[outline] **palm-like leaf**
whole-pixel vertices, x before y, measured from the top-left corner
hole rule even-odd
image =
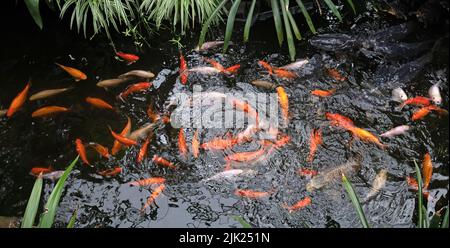
[[[24,216],[23,217],[21,227],[24,228],[30,228],[33,226],[35,219],[36,214],[38,209],[43,185],[43,180],[41,175],[40,174],[36,180],[29,199],[27,205]]]

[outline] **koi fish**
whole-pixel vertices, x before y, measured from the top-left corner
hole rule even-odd
[[[126,73],[122,74],[118,76],[118,79],[127,79],[131,77],[134,78],[150,79],[155,77],[155,74],[150,71],[138,70],[133,70]]]
[[[408,185],[410,189],[415,190],[413,191],[418,191],[418,183],[416,179],[412,177],[408,176],[407,175],[406,180]],[[429,191],[425,189],[423,189],[422,192],[423,196],[427,199],[429,198]]]
[[[236,135],[236,139],[237,143],[242,144],[240,143],[248,142],[252,140],[252,136],[258,131],[258,127],[255,125],[250,124],[245,130],[241,132]]]
[[[10,105],[6,114],[7,117],[9,118],[13,116],[24,104],[26,100],[27,95],[31,86],[31,82],[29,81],[26,86],[13,100]]]
[[[238,99],[232,99],[231,102],[233,106],[234,107],[244,112],[254,119],[256,123],[256,126],[258,126],[259,120],[258,116],[258,112],[249,104],[245,102]]]
[[[285,123],[287,123],[289,118],[289,102],[288,97],[284,89],[280,86],[279,85],[276,89],[277,91],[279,104],[280,104],[283,116]]]
[[[197,158],[198,158],[199,154],[199,150],[200,144],[198,136],[198,130],[196,130],[193,136],[192,143],[192,152],[194,157]]]
[[[155,125],[153,122],[152,124],[148,124],[134,131],[129,135],[129,139],[136,141],[138,141],[142,139],[146,139],[151,133]]]
[[[388,146],[384,144],[382,144],[380,140],[373,134],[368,131],[361,128],[355,127],[353,127],[348,130],[351,131],[354,137],[356,137],[363,141],[368,142],[374,143],[382,149],[386,149]]]
[[[76,150],[83,162],[88,165],[91,165],[88,160],[86,154],[85,146],[83,144],[81,139],[77,138],[75,142],[76,146]]]
[[[310,169],[305,168],[301,168],[297,171],[300,176],[307,177],[313,177],[317,175],[318,173],[318,171]]]
[[[423,182],[424,186],[423,184],[424,189],[428,189],[429,183],[430,183],[433,171],[433,167],[431,157],[429,153],[426,153],[424,156],[422,164],[422,174],[424,179]]]
[[[269,90],[274,90],[277,86],[274,84],[270,82],[263,80],[255,80],[251,82],[252,85]]]
[[[183,55],[180,50],[180,66],[179,70],[181,83],[185,85],[187,85],[186,84],[188,80],[188,69],[187,64]]]
[[[30,172],[31,175],[37,176],[41,174],[41,173],[43,174],[47,174],[53,171],[53,170],[52,166],[48,166],[50,167],[33,167]]]
[[[392,90],[392,95],[391,99],[394,101],[399,102],[403,102],[407,100],[408,98],[406,94],[402,88],[399,87]]]
[[[117,57],[118,56],[127,62],[127,65],[130,65],[134,63],[140,59],[139,56],[132,54],[125,53],[121,52],[116,52]]]
[[[160,118],[159,114],[155,113],[153,104],[149,104],[149,106],[147,110],[147,114],[150,119],[151,122],[154,123],[158,120],[160,119]]]
[[[372,184],[371,190],[370,190],[365,199],[365,201],[369,200],[378,194],[383,187],[385,186],[387,178],[387,170],[383,169],[376,175],[376,176]]]
[[[130,134],[131,126],[131,120],[128,116],[127,119],[128,120],[126,125],[120,134],[120,135],[125,137],[129,135]],[[114,140],[114,142],[113,146],[111,150],[111,154],[114,155],[116,155],[120,150],[122,146],[122,145],[118,140]]]
[[[300,200],[293,205],[291,206],[286,205],[288,204],[283,204],[283,207],[286,208],[291,214],[294,211],[300,210],[300,209],[304,208],[312,203],[312,202],[311,198],[307,196],[307,197],[304,198]]]
[[[137,83],[130,86],[124,91],[121,93],[120,93],[119,97],[123,102],[123,99],[127,97],[129,95],[136,92],[144,91],[148,89],[153,86],[153,83],[151,82],[139,82],[141,83]]]
[[[440,83],[436,83],[429,88],[428,93],[430,98],[436,105],[440,105],[442,103],[442,99],[439,88]]]
[[[70,109],[64,107],[56,106],[48,106],[39,109],[33,112],[32,115],[33,118],[42,117],[46,117],[51,116],[56,114],[70,111]]]
[[[109,127],[110,132],[115,139],[115,140],[119,141],[122,145],[129,146],[134,146],[138,144],[135,140],[128,138],[116,133]]]
[[[236,153],[229,155],[226,157],[225,158],[226,161],[245,162],[254,160],[260,158],[266,151],[266,149],[262,148],[261,149],[254,151],[246,152],[242,152]]]
[[[227,139],[217,138],[205,143],[201,144],[201,148],[207,150],[222,150],[230,148],[236,144],[237,142],[237,140],[233,138],[231,138],[231,135],[227,135],[230,137]]]
[[[118,87],[117,86],[126,82],[130,80],[130,78],[128,77],[123,77],[125,78],[108,79],[100,81],[96,84],[99,87],[105,88],[106,89],[114,87]]]
[[[423,107],[415,112],[413,114],[411,118],[414,121],[420,120],[421,119],[428,115],[431,111],[436,111],[441,115],[448,114],[448,111],[440,108],[436,106],[432,105],[424,107]]]
[[[57,170],[59,171],[53,171],[42,175],[42,178],[45,179],[53,181],[59,180],[57,179],[61,178],[65,171],[61,170]]]
[[[334,79],[338,81],[344,81],[348,79],[340,73],[337,69],[330,68],[328,69],[327,70],[327,74]]]
[[[257,174],[257,172],[253,170],[248,170],[235,169],[231,170],[226,170],[210,177],[202,180],[203,182],[214,181],[232,180],[236,178],[237,176],[242,175],[249,176],[253,176]]]
[[[244,197],[252,199],[257,199],[266,197],[270,196],[273,192],[264,192],[249,190],[240,189],[236,189],[234,194],[237,196]]]
[[[278,77],[288,79],[292,79],[297,77],[298,76],[294,73],[290,71],[284,69],[276,68],[274,69],[273,70],[274,74]]]
[[[150,139],[149,136],[143,144],[138,154],[137,161],[139,163],[141,163],[146,156],[148,148],[148,146],[150,142]]]
[[[330,89],[332,90],[315,90],[311,91],[311,94],[316,96],[323,97],[328,97],[334,94],[337,91],[334,89]]]
[[[310,150],[307,161],[310,163],[312,163],[314,158],[314,156],[318,148],[318,146],[322,144],[323,143],[322,138],[322,133],[321,129],[313,129],[310,136]]]
[[[408,99],[403,102],[399,107],[399,109],[401,109],[405,106],[407,105],[424,106],[428,106],[431,104],[431,100],[429,98],[420,96],[416,96],[418,97],[410,98]]]
[[[150,206],[162,192],[165,188],[165,186],[163,183],[156,188],[147,200],[147,201],[141,210],[142,213],[146,208]]]
[[[81,71],[75,68],[70,67],[66,66],[56,63],[55,64],[65,71],[75,79],[75,81],[86,80],[87,78],[86,74],[85,74]]]
[[[33,101],[47,98],[55,96],[71,90],[75,88],[71,87],[67,87],[69,88],[56,89],[44,90],[34,94],[31,97],[30,95],[29,101]]]
[[[130,185],[135,186],[139,186],[143,187],[155,184],[161,184],[165,183],[166,179],[161,177],[150,177],[152,178],[148,178],[132,182],[129,183]]]
[[[121,173],[122,172],[122,168],[119,166],[116,167],[102,171],[98,172],[98,174],[104,177],[112,177],[117,175]]]
[[[88,97],[84,100],[88,103],[93,106],[102,109],[106,109],[115,111],[114,110],[114,108],[108,103],[103,100],[98,98]]]
[[[101,145],[97,143],[89,143],[89,147],[90,146],[100,155],[105,158],[109,159],[112,156],[109,153],[109,152],[108,148]]]
[[[204,51],[220,46],[224,44],[224,41],[209,41],[204,43],[199,47],[198,45],[194,50],[198,52],[200,51]],[[231,44],[230,42],[229,44]]]
[[[186,141],[185,137],[184,130],[181,128],[179,132],[178,139],[178,145],[180,154],[184,157],[186,157],[188,152],[188,147],[187,149]]]
[[[273,70],[272,66],[268,63],[264,61],[260,60],[259,62],[258,60],[258,64],[268,71],[269,75],[272,75],[273,74]]]
[[[238,64],[225,68],[225,70],[227,73],[227,74],[231,73],[229,74],[236,74],[240,68],[242,66],[239,64]]]
[[[177,167],[171,162],[163,158],[156,155],[155,154],[152,160],[155,164],[168,167],[174,169]]]
[[[204,57],[203,59],[207,61],[209,63],[215,68],[222,73],[227,74],[237,73],[240,67],[240,64],[238,64],[231,66],[227,68],[225,68],[218,62],[212,59],[211,59]]]
[[[340,126],[346,129],[348,129],[354,126],[354,124],[352,120],[342,115],[333,113],[328,113],[328,111],[325,115],[327,119],[331,122],[331,125],[336,126]]]
[[[276,141],[274,144],[274,146],[275,148],[279,148],[285,145],[290,142],[291,139],[290,136],[284,135],[286,136],[284,136]]]
[[[385,137],[389,138],[394,136],[401,135],[405,133],[409,130],[410,130],[410,126],[406,125],[400,125],[402,126],[398,126],[380,135],[380,137]]]
[[[187,72],[189,72],[205,74],[209,75],[221,73],[219,72],[221,71],[213,67],[203,66],[199,66],[187,70]]]
[[[289,70],[297,70],[303,67],[310,62],[308,61],[310,60],[304,59],[297,61],[284,66],[280,67],[280,69]]]

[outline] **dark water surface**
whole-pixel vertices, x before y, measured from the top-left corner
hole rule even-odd
[[[440,82],[444,108],[448,110],[448,38],[419,73],[405,83],[396,79],[395,68],[417,59],[430,51],[426,51],[410,58],[395,60],[380,57],[368,58],[358,53],[356,49],[334,53],[317,50],[305,41],[297,43],[297,58],[307,58],[311,60],[307,70],[292,81],[272,79],[285,88],[289,97],[291,121],[289,126],[280,130],[291,137],[291,142],[250,167],[258,172],[256,176],[239,178],[236,182],[201,182],[201,180],[222,171],[224,166],[223,156],[239,151],[250,151],[259,147],[255,144],[236,148],[232,151],[218,152],[202,152],[199,158],[182,159],[178,151],[178,130],[169,126],[156,129],[147,158],[142,165],[135,162],[139,147],[127,149],[111,160],[102,159],[89,150],[88,156],[99,170],[119,165],[124,169],[121,174],[112,178],[103,178],[80,162],[70,176],[57,213],[56,226],[65,226],[74,210],[78,208],[77,227],[241,227],[233,216],[241,216],[255,227],[357,227],[361,224],[343,186],[338,181],[312,192],[306,192],[307,179],[299,176],[296,171],[303,166],[321,171],[343,164],[357,153],[363,155],[362,168],[351,180],[362,199],[369,192],[371,183],[380,170],[386,169],[388,174],[386,185],[376,197],[362,204],[370,224],[376,227],[414,227],[416,222],[416,193],[409,190],[404,177],[414,174],[414,159],[420,161],[426,152],[430,152],[434,166],[428,208],[430,216],[448,203],[449,174],[448,163],[448,117],[439,118],[433,114],[418,122],[412,122],[410,116],[416,108],[406,107],[402,112],[396,109],[397,103],[391,101],[390,90],[401,85],[409,96],[426,95],[431,85]],[[141,52],[133,50],[128,41],[116,42],[117,49],[138,53],[141,58],[137,63],[128,66],[114,58],[111,46],[104,40],[85,40],[65,29],[66,23],[52,25],[42,34],[35,30],[28,33],[12,32],[4,38],[8,46],[3,46],[0,61],[0,109],[6,109],[12,100],[24,87],[29,77],[33,80],[30,94],[46,89],[74,86],[74,90],[59,96],[35,102],[28,102],[12,119],[0,118],[0,216],[22,216],[35,179],[28,174],[32,167],[51,165],[62,171],[76,155],[74,140],[80,138],[86,142],[95,142],[111,147],[113,140],[108,130],[108,125],[118,132],[126,123],[126,115],[132,119],[133,130],[149,122],[145,111],[151,101],[159,112],[167,111],[167,100],[177,92],[190,92],[194,83],[202,86],[204,90],[223,89],[227,92],[269,92],[248,84],[254,79],[271,79],[257,64],[258,60],[265,60],[278,67],[290,63],[286,51],[279,51],[276,41],[266,37],[273,34],[272,22],[262,22],[253,29],[253,41],[246,45],[239,43],[231,47],[227,54],[221,54],[220,49],[200,54],[192,51],[196,44],[198,31],[185,38],[183,51],[189,66],[207,65],[200,56],[212,57],[227,66],[242,64],[239,74],[234,77],[191,75],[188,86],[181,85],[177,76],[179,62],[177,47],[170,43],[168,34],[152,40],[153,48]],[[414,128],[405,135],[381,140],[390,147],[385,151],[371,144],[356,141],[348,149],[349,133],[330,126],[324,116],[325,112],[339,113],[353,119],[355,124],[378,135],[398,125],[408,124]],[[128,84],[107,91],[95,85],[98,81],[115,77],[132,69],[150,70],[158,75],[154,81],[156,87],[147,93],[134,94],[124,103],[115,98]],[[383,20],[372,13],[368,12],[358,15],[355,26],[325,22],[319,33],[338,32],[365,37],[377,30],[398,24],[396,20]],[[147,188],[130,187],[127,182],[154,176],[166,177],[166,190],[142,216],[139,211],[152,191]],[[47,119],[31,119],[31,112],[46,105],[58,105],[72,108],[72,112]],[[309,150],[309,136],[312,128],[323,128],[324,146],[320,147],[312,164],[306,162]],[[234,195],[235,188],[247,188],[258,190],[277,189],[270,197],[257,200],[241,198]],[[439,39],[444,35],[432,29],[419,28],[404,41],[413,42]],[[118,113],[94,109],[83,101],[88,96],[102,98],[118,109]],[[53,63],[55,62],[79,68],[88,75],[88,80],[76,82]],[[312,205],[291,214],[281,206],[285,203],[291,205],[306,196],[312,197]],[[154,154],[161,155],[177,163],[178,169],[172,170],[155,165],[150,161]],[[203,142],[239,130],[205,129],[200,131]],[[310,95],[310,90],[336,88],[338,92],[331,97],[319,99]],[[344,82],[335,81],[326,74],[325,68],[338,68],[349,79]],[[54,183],[45,181],[44,199],[48,198]],[[185,129],[187,140],[190,145],[194,129]]]

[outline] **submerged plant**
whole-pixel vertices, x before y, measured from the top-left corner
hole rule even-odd
[[[342,179],[344,187],[346,190],[352,202],[352,203],[356,210],[359,218],[364,228],[368,228],[370,227],[368,223],[365,215],[357,195],[356,194],[353,187],[344,174],[342,174]]]
[[[51,194],[50,195],[48,200],[44,207],[44,213],[42,213],[38,226],[40,228],[48,228],[52,227],[61,196],[64,189],[64,184],[73,168],[78,160],[77,156],[72,162],[65,171],[62,176],[58,181]],[[43,182],[42,176],[38,176],[27,204],[26,210],[23,218],[21,228],[32,228],[35,221],[35,219],[40,200]],[[69,222],[69,227],[73,226],[76,216],[76,210],[74,216]]]

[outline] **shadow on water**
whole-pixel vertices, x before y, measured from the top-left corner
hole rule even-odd
[[[396,60],[382,56],[367,46],[359,45],[344,51],[323,51],[303,42],[297,44],[298,58],[310,58],[309,69],[302,72],[298,78],[290,81],[271,78],[257,64],[258,60],[265,60],[278,67],[290,63],[285,51],[279,51],[276,40],[267,37],[274,25],[269,21],[260,23],[252,30],[252,43],[233,45],[226,55],[217,50],[199,54],[192,51],[197,41],[197,32],[186,38],[184,52],[190,68],[199,65],[206,65],[201,56],[213,58],[228,66],[241,63],[240,73],[234,77],[191,75],[188,81],[202,86],[204,91],[222,89],[228,92],[267,92],[248,83],[257,79],[271,79],[285,88],[290,98],[291,123],[281,131],[291,137],[291,142],[252,167],[258,174],[252,177],[242,177],[233,182],[201,182],[224,168],[224,154],[256,148],[251,146],[223,152],[202,152],[198,159],[180,157],[177,146],[178,130],[168,127],[158,128],[150,145],[148,157],[141,165],[134,162],[139,148],[131,148],[121,152],[115,159],[108,161],[88,150],[88,155],[98,169],[121,165],[124,172],[113,178],[103,178],[81,163],[70,177],[58,211],[56,226],[65,226],[75,208],[79,208],[76,227],[237,227],[241,226],[232,216],[241,216],[256,227],[352,227],[361,225],[342,185],[337,182],[309,193],[305,188],[309,180],[298,176],[297,171],[301,166],[323,171],[344,163],[356,154],[363,154],[362,168],[352,180],[359,196],[365,196],[370,190],[370,184],[381,169],[388,170],[388,181],[379,195],[362,205],[371,224],[378,227],[413,227],[415,222],[416,194],[409,190],[404,178],[414,172],[412,159],[421,159],[426,150],[432,154],[434,169],[427,212],[431,214],[448,203],[448,117],[429,116],[421,122],[411,122],[410,117],[415,108],[396,109],[398,103],[392,102],[390,92],[399,83],[409,96],[426,95],[430,85],[440,82],[444,108],[448,110],[448,37],[437,47],[430,61],[405,73],[401,69],[413,67],[421,57],[431,52],[430,47],[413,56]],[[0,67],[0,109],[6,109],[28,79],[32,78],[31,94],[44,89],[74,86],[74,90],[57,97],[28,103],[13,119],[0,119],[0,216],[19,216],[23,214],[34,180],[29,174],[31,167],[52,165],[56,169],[63,169],[76,155],[74,144],[76,138],[111,146],[113,140],[108,130],[108,124],[115,130],[121,130],[126,123],[126,116],[131,117],[133,130],[149,122],[146,113],[150,101],[160,113],[165,111],[169,100],[176,92],[191,92],[192,88],[181,85],[177,76],[179,62],[177,47],[168,42],[171,34],[164,34],[152,41],[153,47],[139,51],[133,50],[130,40],[119,40],[115,47],[140,54],[141,60],[129,66],[114,58],[111,46],[100,36],[89,42],[65,28],[69,25],[47,12],[49,23],[42,33],[30,27],[31,19],[16,27],[28,31],[22,32],[10,27],[1,50]],[[330,126],[324,116],[325,112],[340,113],[354,120],[356,125],[379,135],[397,125],[408,124],[414,128],[405,135],[382,141],[390,146],[385,152],[372,145],[356,141],[348,149],[349,133]],[[107,90],[94,86],[98,81],[114,77],[133,69],[150,70],[156,74],[155,90],[130,96],[125,103],[117,100],[116,97],[127,85]],[[398,20],[381,18],[371,11],[357,15],[356,26],[331,24],[319,33],[346,33],[361,42],[368,42],[374,31],[399,24]],[[167,187],[160,198],[142,214],[140,210],[152,191],[147,188],[130,187],[127,182],[153,176],[165,177]],[[441,40],[440,27],[424,29],[419,24],[417,29],[401,41],[410,43]],[[72,108],[72,112],[48,119],[31,119],[31,111],[47,105],[58,105]],[[312,128],[323,128],[324,146],[320,147],[312,164],[306,162],[309,149],[309,135]],[[249,188],[257,190],[277,189],[270,197],[258,200],[248,200],[234,195],[235,188]],[[75,82],[56,66],[55,62],[82,69],[89,77],[87,81]],[[89,96],[102,98],[118,109],[118,114],[94,109],[83,101]],[[292,204],[306,196],[312,196],[313,204],[297,212],[289,213],[281,204]],[[172,170],[155,165],[150,161],[155,153],[177,162],[178,170]],[[237,130],[205,129],[199,133],[204,141]],[[331,97],[320,99],[311,95],[310,90],[337,88],[337,93]],[[325,68],[338,68],[349,80],[338,82],[327,75]],[[43,196],[48,197],[55,183],[46,182]],[[189,145],[195,130],[185,129]],[[411,77],[408,81],[400,82],[396,76]],[[414,63],[408,67],[401,67],[409,63]]]

